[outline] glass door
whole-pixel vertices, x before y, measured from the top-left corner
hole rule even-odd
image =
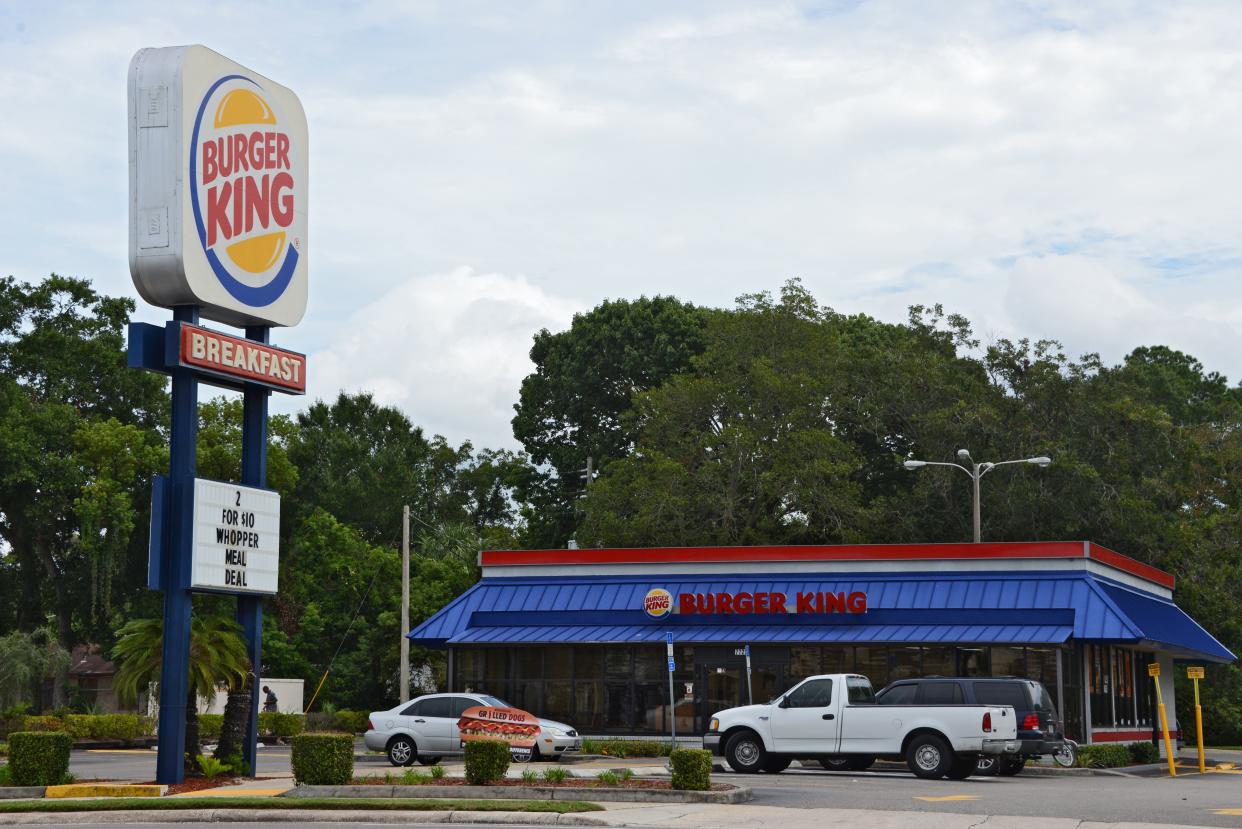
[[[699,686],[702,690],[699,696],[701,704],[701,721],[706,725],[716,712],[743,704],[745,693],[745,684],[744,667],[720,661],[699,665]]]

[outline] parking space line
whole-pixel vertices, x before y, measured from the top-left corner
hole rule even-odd
[[[1212,810],[1213,813],[1217,815],[1228,816],[1242,816],[1242,808],[1229,808],[1225,809],[1220,809]]]
[[[915,796],[914,799],[926,802],[945,802],[968,801],[978,800],[980,798],[975,795],[946,795],[944,796]]]

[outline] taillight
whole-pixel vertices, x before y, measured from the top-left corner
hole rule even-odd
[[[376,730],[374,726],[372,721],[368,718],[368,729],[373,731]]]
[[[1038,715],[1034,714],[1029,714],[1024,717],[1021,728],[1028,731],[1040,730],[1041,727]]]
[[[993,731],[992,722],[992,717],[990,712],[986,712],[983,714],[982,725],[982,730],[985,732],[989,732]]]

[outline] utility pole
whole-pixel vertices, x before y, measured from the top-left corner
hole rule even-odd
[[[410,676],[409,655],[409,639],[405,636],[409,631],[409,586],[410,564],[409,552],[410,508],[406,504],[403,509],[402,550],[401,624],[400,641],[400,700],[404,702],[409,699],[409,680]]]

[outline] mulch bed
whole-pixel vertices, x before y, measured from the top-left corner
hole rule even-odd
[[[521,779],[506,778],[487,785],[499,787],[541,787],[586,789],[597,788],[622,789],[647,789],[672,790],[670,781],[644,778],[634,778],[628,781],[620,781],[614,786],[601,786],[596,779],[582,778],[570,778],[558,783],[550,782],[540,779],[529,783]],[[405,784],[398,778],[387,780],[381,777],[363,777],[351,779],[351,785],[407,785],[412,791],[423,785],[465,786],[469,785],[464,778],[446,777],[439,780],[426,779],[422,784]],[[727,791],[735,788],[732,784],[714,783],[711,787],[713,791]]]
[[[182,783],[169,785],[165,794],[172,795],[193,792],[239,783],[239,778],[220,775],[213,779],[203,777],[187,778]],[[149,781],[144,785],[157,785],[156,781]]]

